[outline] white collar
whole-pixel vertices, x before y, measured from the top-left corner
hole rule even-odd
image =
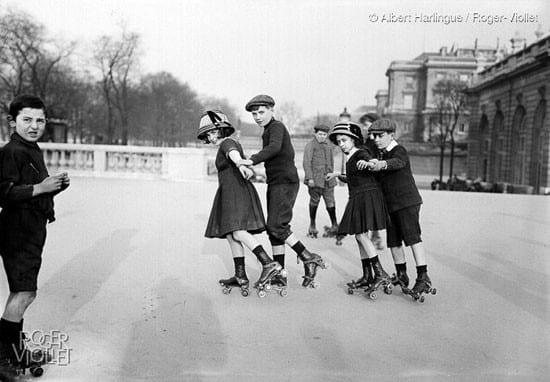
[[[397,146],[398,146],[398,142],[397,144],[396,140],[392,140],[385,149],[388,153],[390,151]]]

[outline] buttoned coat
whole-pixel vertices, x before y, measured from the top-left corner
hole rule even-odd
[[[328,140],[323,143],[319,143],[317,139],[313,138],[310,142],[307,143],[304,150],[303,165],[305,176],[304,182],[307,184],[309,179],[313,179],[314,183],[314,187],[327,188],[334,187],[336,184],[336,179],[331,179],[328,183],[325,179],[327,174],[334,171],[334,158],[333,154],[334,146]]]

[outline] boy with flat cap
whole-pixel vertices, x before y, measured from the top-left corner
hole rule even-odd
[[[10,375],[10,365],[17,368],[27,368],[49,362],[51,356],[46,352],[29,351],[24,343],[23,322],[24,314],[36,297],[37,280],[42,260],[42,252],[46,237],[46,224],[55,220],[53,197],[71,184],[67,172],[50,177],[45,165],[42,152],[37,143],[44,132],[46,124],[46,109],[42,100],[36,96],[22,95],[15,98],[10,105],[8,115],[9,126],[15,130],[9,141],[0,151],[0,205],[2,209],[0,216],[0,253],[2,257],[10,291],[0,322],[0,376],[8,380]]]
[[[327,268],[322,258],[317,254],[309,252],[291,231],[290,224],[299,187],[299,180],[297,171],[294,161],[294,149],[288,132],[284,124],[274,118],[274,109],[275,101],[268,95],[256,95],[245,106],[246,111],[250,112],[256,123],[265,130],[262,135],[262,150],[238,163],[249,166],[256,165],[263,162],[266,170],[267,196],[267,231],[273,251],[273,259],[284,267],[285,261],[285,242],[297,253],[298,258],[303,262],[305,273],[302,287],[317,287],[314,281],[318,267]],[[272,283],[286,286],[287,282],[286,278],[281,276],[273,279]]]
[[[303,162],[303,167],[305,175],[304,182],[308,189],[309,197],[309,207],[310,225],[308,231],[308,237],[317,237],[318,231],[316,227],[316,214],[322,196],[331,221],[331,227],[325,227],[326,232],[324,236],[335,236],[338,231],[338,227],[335,207],[334,188],[336,184],[335,177],[327,181],[326,176],[334,171],[334,167],[333,144],[327,139],[329,127],[323,124],[314,126],[314,138],[306,144],[304,151]]]
[[[421,229],[419,221],[419,216],[422,199],[415,183],[412,173],[407,150],[394,139],[396,124],[390,119],[380,119],[373,122],[369,129],[370,134],[381,154],[381,160],[375,159],[370,160],[368,164],[362,163],[361,168],[368,166],[373,171],[380,171],[380,182],[390,216],[390,224],[387,229],[387,244],[391,251],[397,272],[392,281],[395,285],[400,284],[404,291],[408,292],[416,299],[424,299],[423,295],[429,293],[435,294],[435,290],[431,286],[431,281],[427,273],[427,266],[425,250],[421,237]],[[406,261],[402,242],[411,247],[416,264],[417,278],[412,290],[408,289],[409,279],[406,272]]]

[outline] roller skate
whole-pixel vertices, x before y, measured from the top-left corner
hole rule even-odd
[[[377,289],[383,288],[384,293],[388,294],[392,294],[393,290],[393,286],[390,279],[389,275],[385,272],[377,256],[371,260],[374,276],[372,284],[365,290],[365,292],[371,300],[375,300],[378,298]]]
[[[317,268],[320,267],[323,269],[329,269],[329,264],[324,262],[322,258],[318,254],[309,252],[308,250],[304,250],[297,258],[302,261],[304,265],[305,274],[303,277],[302,287],[307,288],[317,288],[320,284],[314,280],[317,272]]]
[[[315,225],[313,224],[311,224],[308,229],[307,236],[307,237],[312,238],[317,238],[318,236],[318,230],[317,230]]]
[[[50,353],[44,350],[38,349],[32,349],[25,348],[20,355],[16,355],[18,359],[16,365],[19,374],[23,374],[24,375],[27,369],[33,377],[39,377],[43,375],[44,371],[42,366],[51,362],[52,361],[52,357]]]
[[[391,276],[391,281],[392,285],[396,286],[400,286],[404,294],[408,290],[409,280],[408,276],[406,272],[407,271],[398,271]]]
[[[323,237],[336,237],[338,233],[338,225],[336,224],[331,225],[333,226],[324,226],[324,230]]]
[[[372,268],[370,263],[363,267],[363,276],[357,280],[353,280],[347,284],[348,288],[348,294],[353,295],[354,291],[360,289],[364,290],[370,288],[374,280]]]
[[[263,299],[272,288],[271,282],[272,278],[279,274],[284,277],[286,277],[286,272],[278,262],[274,261],[263,265],[262,272],[258,280],[254,286],[258,291],[258,296]]]
[[[271,290],[275,292],[279,293],[280,296],[283,297],[287,296],[288,292],[287,291],[287,278],[286,276],[282,276],[283,273],[286,274],[286,270],[283,269],[280,274],[277,275],[272,278],[270,283],[271,285]]]
[[[242,297],[245,297],[249,295],[249,280],[246,278],[241,278],[234,276],[227,279],[222,279],[218,281],[222,289],[223,294],[230,294],[233,288],[240,288]]]
[[[430,294],[435,295],[436,293],[436,288],[432,288],[431,280],[426,273],[421,273],[417,278],[414,287],[410,290],[408,290],[408,294],[412,297],[414,301],[419,301],[420,303],[424,303],[426,295]]]

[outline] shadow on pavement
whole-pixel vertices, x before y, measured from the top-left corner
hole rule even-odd
[[[145,296],[144,306],[145,310],[144,318],[132,324],[129,336],[130,340],[121,361],[122,369],[119,376],[120,380],[131,379],[158,381],[203,381],[201,376],[215,375],[223,372],[227,361],[227,351],[219,320],[208,298],[194,289],[183,285],[177,278],[165,278]]]

